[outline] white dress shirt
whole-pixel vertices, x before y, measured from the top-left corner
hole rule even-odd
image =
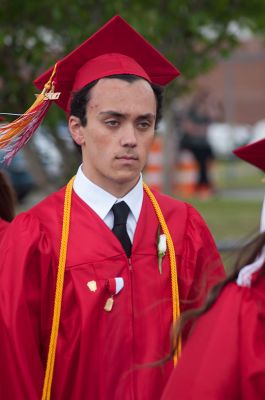
[[[143,197],[143,189],[142,174],[137,183],[131,191],[121,198],[117,198],[92,182],[85,176],[82,170],[82,164],[79,168],[74,181],[73,188],[75,192],[87,205],[91,207],[96,214],[103,220],[110,229],[112,229],[114,224],[114,217],[111,209],[114,204],[121,201],[125,201],[130,209],[127,221],[127,231],[131,241],[133,244],[133,239],[136,227],[139,217],[142,205]]]

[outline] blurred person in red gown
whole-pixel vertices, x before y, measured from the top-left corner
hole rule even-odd
[[[238,400],[263,400],[265,396],[265,259],[265,201],[264,201],[261,219],[261,227],[259,236],[245,246],[239,257],[232,275],[215,287],[203,308],[195,311],[190,310],[183,314],[177,327],[178,335],[189,320],[198,319],[182,353],[180,360],[167,385],[161,400],[172,400],[177,398],[183,400],[221,400],[225,399]],[[241,147],[234,151],[237,156],[265,171],[265,138],[257,142]]]

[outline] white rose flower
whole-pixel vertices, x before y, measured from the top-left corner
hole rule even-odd
[[[158,266],[160,274],[162,274],[162,262],[163,258],[165,255],[167,248],[166,236],[165,234],[161,234],[160,236],[159,234],[158,247]]]

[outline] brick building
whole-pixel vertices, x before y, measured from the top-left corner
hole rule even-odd
[[[254,125],[257,121],[265,119],[265,42],[257,38],[251,38],[243,42],[233,53],[228,59],[220,61],[215,68],[208,73],[200,77],[197,81],[199,87],[203,87],[209,89],[224,105],[225,118],[226,122],[234,124],[245,124]]]

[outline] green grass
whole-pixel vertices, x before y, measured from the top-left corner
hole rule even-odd
[[[231,161],[219,161],[215,163],[213,171],[213,178],[216,189],[216,196],[203,201],[196,198],[189,198],[187,201],[195,206],[203,216],[210,228],[217,242],[220,241],[239,240],[246,237],[259,227],[259,222],[262,203],[262,194],[256,198],[253,194],[251,198],[251,190],[255,194],[254,189],[261,189],[264,185],[264,194],[265,192],[265,185],[261,182],[265,174],[248,164],[239,160]],[[247,191],[249,196],[245,197],[242,191]]]
[[[202,201],[194,199],[189,200],[189,203],[194,205],[204,218],[207,223],[217,242],[233,240],[240,240],[254,233],[253,232],[258,230],[262,201],[258,200],[223,199],[218,197]]]
[[[214,181],[219,189],[236,189],[249,188],[247,189],[256,188],[260,188],[265,184],[261,182],[265,175],[258,169],[253,166],[240,160],[234,159],[229,161],[218,161],[214,164],[212,173]]]
[[[228,271],[233,267],[236,256],[240,247],[257,232],[258,233],[261,207],[262,201],[258,200],[235,200],[214,198],[206,201],[192,200],[189,201],[202,215],[210,229],[220,251],[221,256],[226,269]]]

